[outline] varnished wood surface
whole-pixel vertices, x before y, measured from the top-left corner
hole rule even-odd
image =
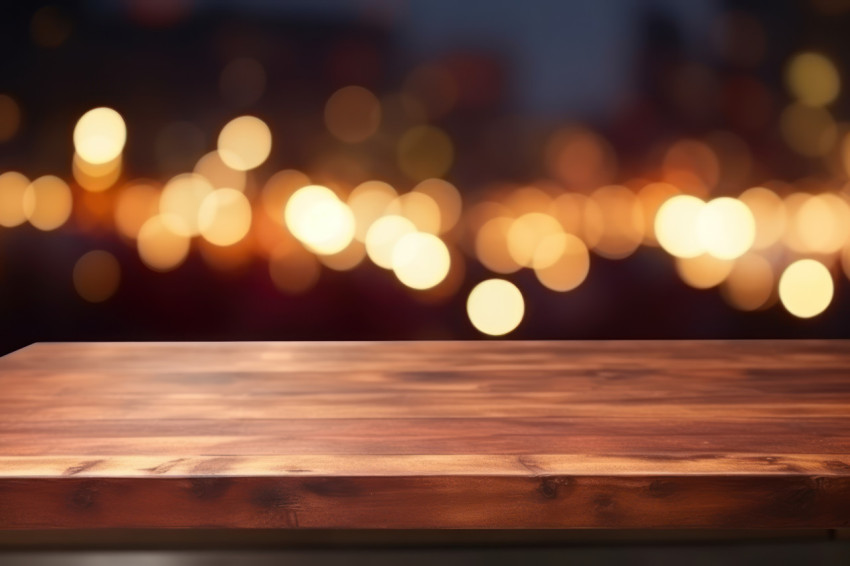
[[[483,342],[35,344],[0,359],[0,529],[101,528],[315,528],[319,529],[776,528],[845,528],[850,526],[850,341]]]

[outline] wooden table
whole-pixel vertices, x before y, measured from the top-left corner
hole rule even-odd
[[[0,529],[198,528],[435,529],[666,528],[842,528],[850,526],[850,341],[799,341],[481,342],[261,343],[115,343],[35,344],[0,359]]]

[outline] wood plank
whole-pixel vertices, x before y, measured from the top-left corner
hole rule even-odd
[[[125,343],[35,344],[0,359],[0,528],[391,528],[405,529],[674,528],[845,528],[850,526],[850,341],[810,341],[478,342],[282,343]]]

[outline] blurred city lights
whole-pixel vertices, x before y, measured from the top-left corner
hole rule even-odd
[[[185,173],[177,176],[168,181],[162,191],[160,198],[159,210],[162,215],[162,221],[169,223],[170,231],[191,237],[199,234],[198,215],[201,205],[209,194],[213,192],[213,187],[206,178],[195,173]]]
[[[415,225],[409,219],[396,215],[388,215],[380,218],[373,223],[367,232],[365,240],[366,251],[372,262],[385,269],[392,269],[394,249],[397,244],[405,235],[417,232]]]
[[[525,305],[523,297],[520,291],[514,284],[502,279],[490,279],[477,284],[470,293],[467,302],[467,313],[471,322],[480,332],[490,335],[497,336],[504,335],[514,330],[522,321],[525,311]]]
[[[782,274],[779,281],[779,296],[784,307],[793,315],[802,318],[811,318],[823,312],[829,305],[833,297],[834,287],[832,277],[827,268],[821,263],[812,259],[801,259],[788,266]]]

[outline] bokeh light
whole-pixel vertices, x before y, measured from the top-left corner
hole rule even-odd
[[[791,59],[787,67],[785,76],[788,88],[792,95],[804,104],[811,106],[823,106],[832,102],[837,98],[840,91],[841,81],[837,70],[831,61],[822,54],[810,52],[805,52],[797,55]]]
[[[166,215],[157,215],[147,220],[141,227],[137,236],[137,247],[140,258],[151,270],[163,272],[173,270],[184,262],[189,252],[190,242],[186,228],[174,232],[171,227],[178,226],[182,223],[181,217],[170,217]]]
[[[491,271],[504,274],[515,272],[522,267],[512,256],[508,247],[508,234],[515,220],[509,217],[497,216],[484,223],[475,236],[475,255],[482,264]]]
[[[655,235],[662,248],[673,256],[685,258],[698,256],[706,251],[698,235],[697,226],[700,214],[706,203],[697,197],[689,195],[678,195],[669,199],[659,208],[655,221]]]
[[[591,194],[591,198],[598,206],[601,215],[602,235],[593,245],[594,251],[601,256],[613,259],[620,259],[631,255],[640,244],[644,234],[643,212],[635,194],[626,187],[614,185],[598,188]]]
[[[373,222],[385,214],[390,206],[398,196],[396,191],[390,184],[372,179],[359,185],[348,195],[347,202],[355,218],[355,236],[358,241],[364,242],[368,231]]]
[[[135,240],[143,224],[158,213],[159,209],[160,189],[151,181],[137,181],[119,190],[115,205],[114,214],[115,226],[120,234],[128,239]]]
[[[690,286],[699,289],[707,289],[721,284],[730,274],[734,265],[734,261],[730,259],[721,259],[707,253],[694,257],[675,258],[676,270],[682,280]]]
[[[525,302],[519,289],[512,283],[502,279],[490,279],[477,284],[470,293],[467,300],[467,314],[474,327],[484,334],[499,336],[507,334],[514,330],[522,321],[525,311]]]
[[[119,179],[122,173],[122,158],[120,154],[112,160],[104,163],[90,163],[81,158],[78,154],[75,154],[72,163],[72,173],[78,184],[86,190],[92,192],[101,192],[106,190],[113,186]]]
[[[534,256],[539,245],[547,236],[564,232],[562,226],[552,217],[546,214],[538,212],[530,212],[521,216],[512,222],[507,234],[507,248],[511,258],[518,264],[525,267],[533,267]]]
[[[112,108],[100,107],[88,111],[78,120],[73,133],[73,140],[76,153],[84,160],[93,164],[100,164],[109,162],[117,158],[124,149],[127,134],[125,122],[120,114]]]
[[[409,219],[396,215],[388,215],[380,218],[373,223],[367,232],[365,240],[366,251],[371,261],[381,268],[388,269],[393,269],[393,255],[395,246],[405,235],[417,232],[415,225]]]
[[[779,281],[779,296],[784,307],[792,314],[800,318],[811,318],[823,312],[829,305],[833,297],[834,287],[832,277],[827,268],[821,263],[812,259],[801,259],[788,266],[782,274]]]
[[[753,253],[748,253],[734,261],[733,267],[721,285],[720,290],[723,297],[732,307],[744,311],[754,311],[766,307],[771,299],[774,287],[775,279],[774,271],[769,261],[760,255]]]
[[[402,236],[393,248],[392,257],[392,269],[399,280],[408,287],[419,290],[429,289],[437,285],[445,279],[449,271],[450,265],[450,255],[448,249],[441,239],[431,233],[413,232]]]
[[[6,94],[0,94],[0,143],[6,142],[12,139],[18,133],[21,123],[21,111],[19,106],[15,99]]]
[[[352,143],[362,142],[376,133],[381,121],[381,108],[380,103],[373,93],[364,87],[352,85],[344,87],[336,91],[328,100],[325,106],[324,113],[325,125],[332,135],[343,142]]]
[[[354,238],[355,224],[354,215],[346,204],[340,200],[331,189],[318,185],[308,185],[297,190],[290,198],[286,205],[284,214],[286,226],[297,239],[317,253],[324,254],[335,254],[346,248]]]
[[[0,174],[0,226],[9,227],[14,227],[19,225],[26,221],[27,217],[24,206],[24,197],[26,190],[30,183],[29,179],[19,172],[9,171],[4,173]]]
[[[262,206],[267,216],[280,225],[284,225],[284,212],[285,206],[290,197],[297,190],[310,184],[310,178],[300,171],[292,169],[275,172],[266,182],[261,193]]]
[[[438,204],[433,198],[424,193],[418,192],[412,192],[401,195],[388,205],[386,212],[389,214],[395,214],[403,216],[411,221],[419,231],[435,234],[439,233],[441,226],[441,212]]]
[[[104,250],[95,250],[88,252],[78,259],[74,266],[72,276],[74,286],[78,294],[85,300],[92,303],[99,303],[107,300],[113,296],[118,288],[121,276],[120,265],[114,255]]]
[[[424,180],[415,186],[413,190],[414,193],[422,193],[432,198],[437,204],[439,208],[440,224],[438,233],[443,234],[451,230],[457,224],[461,217],[463,208],[462,199],[459,191],[454,185],[442,179],[433,178]]]
[[[755,221],[749,208],[740,201],[729,197],[721,197],[712,200],[701,207],[698,215],[696,228],[699,244],[706,252],[720,259],[734,259],[741,256],[752,247],[755,239]]]
[[[572,290],[579,286],[587,277],[590,267],[590,257],[586,245],[578,238],[571,234],[557,233],[550,235],[543,239],[537,247],[533,260],[533,269],[538,280],[546,287],[554,291],[564,292]]]
[[[218,151],[212,151],[201,157],[197,162],[194,168],[195,173],[205,178],[214,189],[229,188],[244,191],[246,187],[247,175],[245,171],[234,169],[228,166],[222,159]]]
[[[222,129],[219,135],[217,147],[221,160],[230,168],[243,171],[253,169],[264,163],[270,154],[272,143],[272,134],[267,124],[255,116],[240,116],[227,123]]]
[[[47,175],[38,178],[32,181],[25,190],[23,198],[23,207],[25,215],[31,224],[40,230],[47,231],[53,230],[63,225],[71,215],[72,205],[72,193],[67,184],[61,179],[55,176]]]
[[[243,193],[235,189],[229,188],[222,188],[209,193],[202,202],[198,214],[198,224],[200,235],[209,242],[218,246],[230,246],[242,240],[247,234],[251,226],[252,212],[250,203]]]
[[[170,228],[172,232],[181,233],[187,236],[194,236],[199,233],[198,218],[198,213],[204,200],[214,189],[207,179],[200,175],[193,173],[187,173],[176,176],[167,182],[160,196],[160,212],[162,216],[161,220],[171,224]]]
[[[836,144],[838,137],[838,130],[834,120],[829,112],[821,108],[812,107],[802,104],[791,104],[783,111],[780,117],[780,130],[785,141],[790,148],[802,155],[812,157],[822,156],[828,153]]]
[[[773,191],[764,187],[753,187],[743,192],[738,198],[742,202],[749,208],[753,216],[755,224],[755,237],[753,243],[753,249],[764,249],[773,245],[781,238],[787,223],[787,216],[783,200]]]

